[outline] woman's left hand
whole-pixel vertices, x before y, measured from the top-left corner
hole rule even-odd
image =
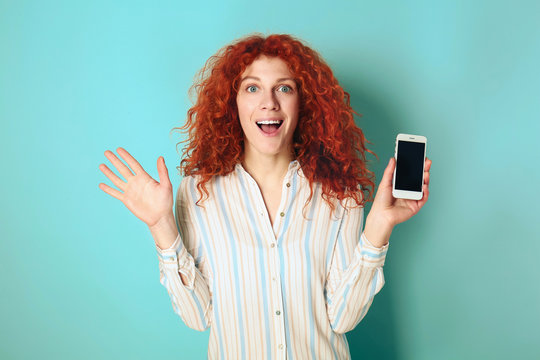
[[[399,199],[394,198],[392,194],[392,183],[393,175],[396,164],[396,160],[392,157],[389,162],[384,172],[383,177],[380,183],[371,209],[366,219],[366,225],[365,230],[366,236],[374,245],[379,246],[386,244],[394,226],[398,224],[406,221],[419,212],[428,200],[429,194],[429,185],[430,169],[432,162],[427,157],[425,161],[424,172],[423,197],[419,200]]]

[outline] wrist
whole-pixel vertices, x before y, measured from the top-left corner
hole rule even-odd
[[[174,215],[170,215],[162,218],[157,222],[153,225],[148,227],[155,242],[157,246],[161,249],[167,249],[171,246],[178,235],[178,231],[174,217]]]
[[[176,224],[174,216],[171,211],[171,213],[166,215],[162,217],[152,225],[147,225],[150,231],[153,232],[158,232],[172,227],[176,227]]]
[[[384,218],[375,216],[369,216],[372,214],[368,214],[366,218],[366,223],[364,229],[364,233],[369,242],[376,247],[381,247],[388,244],[390,236],[393,230],[394,225]]]

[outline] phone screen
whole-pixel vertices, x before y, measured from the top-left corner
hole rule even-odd
[[[398,142],[397,163],[395,181],[395,188],[399,190],[414,191],[420,192],[422,189],[424,157],[425,151],[425,143],[412,142],[399,140]]]

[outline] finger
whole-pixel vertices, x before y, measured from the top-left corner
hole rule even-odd
[[[121,179],[104,164],[100,164],[99,169],[112,181],[114,185],[123,191],[125,191],[125,182]]]
[[[419,200],[418,204],[420,209],[424,206],[428,199],[429,195],[429,188],[427,184],[424,184],[423,187],[423,196],[421,200]]]
[[[120,160],[118,159],[114,153],[108,150],[104,152],[106,157],[107,157],[120,173],[126,180],[130,177],[134,175],[133,174],[129,168]]]
[[[430,178],[430,174],[429,172],[425,172],[424,175],[424,184],[429,185]]]
[[[380,187],[391,187],[392,185],[392,180],[393,174],[395,167],[395,161],[394,157],[391,157],[387,166],[385,170],[384,171],[383,176],[381,180]]]
[[[117,150],[118,154],[126,161],[129,166],[135,173],[136,174],[144,173],[145,171],[137,160],[126,150],[120,147]]]
[[[118,190],[114,189],[107,185],[103,183],[99,183],[99,188],[108,194],[112,196],[121,201],[123,201],[123,193],[119,192]]]
[[[431,166],[432,162],[429,158],[426,157],[425,165],[424,170],[425,171],[430,171]]]
[[[169,185],[170,181],[167,166],[166,168],[164,157],[160,156],[157,161],[158,175],[160,184]]]

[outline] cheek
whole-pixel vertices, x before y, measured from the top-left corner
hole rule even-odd
[[[252,113],[251,109],[248,103],[244,100],[240,99],[238,100],[237,101],[237,107],[238,117],[243,134],[246,135],[246,131],[248,133],[252,130],[250,126],[249,125],[251,121],[251,117]]]
[[[237,99],[237,107],[239,116],[241,121],[248,121],[250,118],[253,111],[253,107],[251,103],[245,99]]]
[[[299,109],[299,103],[298,98],[294,98],[296,99],[291,99],[290,103],[288,105],[288,111],[290,115],[296,119],[298,119]]]

